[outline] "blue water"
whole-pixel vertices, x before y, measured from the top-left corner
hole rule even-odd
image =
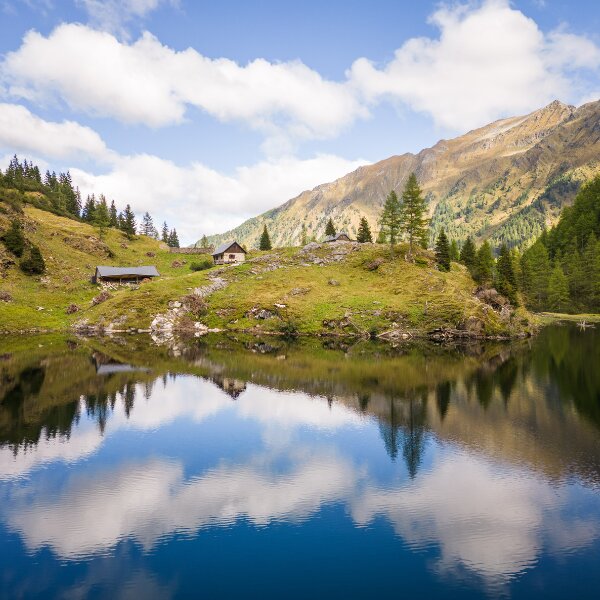
[[[0,594],[8,598],[332,597],[529,598],[596,598],[600,584],[600,380],[595,372],[599,343],[595,333],[556,327],[531,343],[514,347],[443,350],[424,348],[390,351],[363,349],[359,352],[295,346],[271,348],[261,355],[243,346],[147,350],[108,343],[100,353],[92,343],[55,340],[32,341],[31,348],[5,355],[0,368]],[[151,370],[98,375],[98,363],[115,364],[125,356]]]

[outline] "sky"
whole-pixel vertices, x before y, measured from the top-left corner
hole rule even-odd
[[[451,2],[372,0],[317,1],[255,0],[251,2],[192,0],[0,0],[0,169],[14,153],[58,172],[68,170],[83,193],[103,193],[122,207],[129,202],[139,216],[149,210],[158,226],[166,219],[186,245],[206,234],[220,233],[319,184],[333,180],[361,166],[395,155],[419,150],[502,117],[526,114],[557,99],[577,106],[600,98],[600,4],[595,0],[479,0]]]

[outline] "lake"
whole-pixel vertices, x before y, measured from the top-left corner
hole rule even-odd
[[[571,325],[546,327],[537,338],[508,344],[403,344],[396,347],[366,342],[211,337],[157,345],[145,336],[87,339],[64,336],[17,337],[0,340],[0,596],[10,598],[332,597],[517,598],[593,598],[600,588],[600,329],[581,331]]]

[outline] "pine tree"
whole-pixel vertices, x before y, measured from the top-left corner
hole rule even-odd
[[[16,218],[11,223],[10,227],[6,233],[1,237],[6,248],[17,257],[21,257],[25,248],[25,239],[21,224]]]
[[[157,231],[154,226],[152,218],[149,212],[145,212],[142,219],[142,223],[140,227],[140,234],[157,239],[158,235]]]
[[[477,251],[474,243],[471,237],[468,237],[463,245],[460,255],[460,262],[467,267],[467,268],[472,274],[475,268],[477,257]]]
[[[41,252],[38,247],[34,245],[30,249],[28,257],[21,260],[20,265],[21,270],[28,274],[41,274],[45,272],[45,264]]]
[[[109,211],[110,221],[110,227],[117,228],[118,226],[118,215],[115,203],[114,199],[113,201],[112,199],[111,204]]]
[[[259,243],[259,250],[266,251],[271,250],[272,246],[267,227],[265,223],[263,230]]]
[[[496,273],[496,286],[498,291],[509,299],[514,305],[517,299],[516,295],[517,289],[517,285],[512,262],[512,258],[506,244],[502,244],[497,262]]]
[[[422,191],[418,184],[415,172],[410,174],[402,195],[401,220],[401,230],[407,235],[409,244],[409,252],[412,254],[415,242],[425,248],[427,247],[428,224],[428,219],[425,217],[427,209],[425,200],[422,195]]]
[[[360,220],[359,226],[357,234],[357,241],[360,243],[372,243],[372,235],[369,224],[366,218],[363,216]]]
[[[177,233],[175,229],[172,229],[168,237],[168,242],[167,242],[170,247],[178,248],[180,247],[178,238]]]
[[[325,231],[325,236],[330,237],[330,236],[334,236],[336,235],[336,231],[332,218],[330,218],[327,223]]]
[[[473,276],[476,281],[484,285],[491,283],[493,276],[494,260],[491,247],[487,240],[482,244],[477,253],[477,257]]]
[[[450,260],[454,262],[458,262],[460,259],[460,254],[459,247],[457,242],[454,238],[450,244]]]
[[[127,204],[125,209],[122,214],[122,219],[121,228],[130,240],[135,236],[136,232],[136,225],[135,216],[129,204]]]
[[[90,223],[94,222],[96,205],[95,197],[93,194],[87,196],[86,201],[83,208],[81,217],[85,222]]]
[[[161,237],[161,241],[168,244],[169,238],[169,231],[167,223],[163,222]]]
[[[548,284],[551,273],[551,267],[547,249],[545,245],[539,240],[524,252],[521,261],[521,273],[522,289],[528,304],[539,311],[544,308],[547,302]]]
[[[396,193],[393,189],[388,195],[385,202],[380,219],[380,239],[385,243],[389,241],[391,248],[397,243],[402,222],[401,219],[401,206]]]
[[[548,287],[548,305],[551,310],[561,312],[565,312],[569,310],[571,302],[570,301],[568,281],[561,267],[557,264],[554,268],[550,277]]]
[[[438,267],[441,271],[450,271],[450,246],[446,235],[442,227],[438,236],[435,247],[435,252],[436,260]]]

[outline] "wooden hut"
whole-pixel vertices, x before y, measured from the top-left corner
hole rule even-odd
[[[215,264],[227,264],[244,262],[245,260],[246,250],[236,241],[230,241],[222,244],[214,250],[212,254]]]
[[[155,266],[122,267],[102,266],[97,266],[93,280],[95,284],[103,281],[120,282],[139,282],[141,279],[159,277],[159,273]]]

